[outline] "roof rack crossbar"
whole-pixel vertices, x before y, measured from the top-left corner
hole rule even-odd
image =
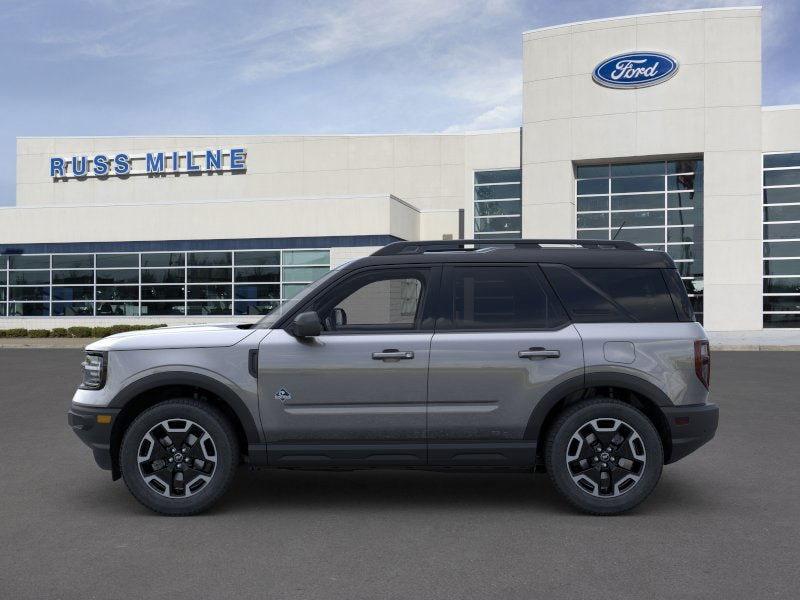
[[[587,249],[643,250],[633,242],[612,240],[569,239],[482,239],[439,240],[427,241],[405,241],[393,242],[374,252],[371,256],[380,256],[410,254],[421,254],[427,252],[474,251],[483,248],[501,246],[519,248],[542,248],[548,246],[576,246]]]

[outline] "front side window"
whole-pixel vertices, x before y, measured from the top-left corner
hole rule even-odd
[[[536,272],[529,266],[466,266],[451,268],[444,294],[447,306],[445,317],[441,323],[443,329],[464,330],[516,330],[549,329],[563,325],[567,321],[564,311],[550,292],[542,284]]]

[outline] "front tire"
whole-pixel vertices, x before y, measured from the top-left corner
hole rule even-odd
[[[207,509],[219,500],[231,484],[239,461],[239,449],[236,435],[226,417],[215,408],[192,399],[184,398],[164,401],[144,411],[131,424],[125,432],[121,446],[119,461],[122,477],[133,496],[142,504],[157,513],[178,516],[197,514]]]
[[[617,400],[600,398],[580,402],[567,408],[557,419],[549,431],[546,442],[546,468],[557,490],[574,506],[587,513],[598,515],[618,514],[632,509],[648,496],[659,481],[663,465],[663,448],[659,434],[647,416],[632,406]]]

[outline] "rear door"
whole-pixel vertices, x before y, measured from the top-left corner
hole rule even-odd
[[[532,464],[535,459],[535,440],[525,439],[526,428],[536,403],[554,386],[573,377],[582,377],[584,365],[581,339],[537,266],[524,264],[496,265],[477,264],[445,266],[442,283],[440,314],[431,347],[428,389],[428,424],[429,462],[433,465],[454,465],[475,466]]]

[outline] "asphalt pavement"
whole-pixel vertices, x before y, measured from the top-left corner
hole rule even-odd
[[[199,599],[219,598],[422,599],[647,598],[759,599],[800,597],[800,471],[797,458],[800,451],[800,352],[717,352],[713,358],[712,390],[721,412],[718,436],[700,451],[665,469],[660,484],[650,498],[630,514],[602,519],[573,512],[555,493],[546,475],[506,474],[448,474],[405,471],[309,472],[241,470],[229,494],[209,513],[189,518],[158,517],[136,503],[123,484],[95,466],[92,456],[66,425],[66,410],[79,377],[80,350],[0,349],[0,598]]]

